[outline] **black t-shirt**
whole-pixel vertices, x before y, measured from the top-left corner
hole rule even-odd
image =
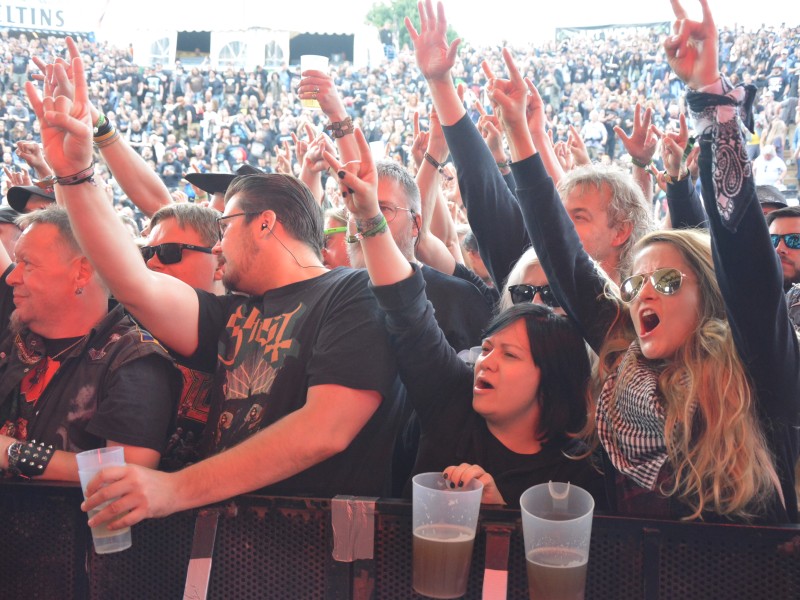
[[[491,317],[493,306],[474,284],[458,277],[447,275],[427,266],[422,266],[422,274],[426,283],[426,294],[435,310],[435,317],[450,345],[458,352],[481,344],[483,332]]]
[[[379,408],[346,450],[301,473],[267,488],[269,493],[291,494],[304,493],[325,496],[340,494],[383,495],[387,491],[391,452],[398,421],[398,380],[381,312],[367,286],[367,272],[339,268],[320,276],[269,291],[261,297],[227,296],[221,297],[197,290],[200,306],[198,352],[182,361],[184,365],[204,371],[217,370],[211,394],[210,411],[203,442],[206,455],[220,453],[304,406],[309,388],[325,384],[339,385],[353,389],[378,391],[383,399]]]

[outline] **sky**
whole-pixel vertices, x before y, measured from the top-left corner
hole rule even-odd
[[[561,10],[554,10],[549,2],[512,0],[493,0],[489,3],[477,0],[443,0],[447,17],[459,34],[477,43],[498,43],[504,36],[509,42],[518,43],[554,38],[555,27],[575,27],[596,25],[642,23],[674,20],[674,14],[669,0],[566,0],[554,3]],[[771,0],[708,0],[717,26],[744,24],[746,29],[757,28],[760,24],[777,25],[784,22],[790,25],[800,25],[800,3]],[[696,0],[684,0],[683,4],[691,18],[701,18],[700,3]]]

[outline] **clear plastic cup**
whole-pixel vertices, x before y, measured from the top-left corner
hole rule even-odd
[[[328,57],[317,55],[301,55],[300,60],[300,64],[301,74],[307,71],[313,70],[320,71],[327,73],[329,61]],[[309,98],[307,99],[301,99],[301,105],[305,108],[316,110],[322,109],[316,98]]]
[[[413,588],[417,593],[433,598],[458,598],[466,593],[475,535],[483,488],[483,484],[476,479],[461,488],[451,489],[441,473],[421,473],[413,478],[412,512],[413,516]]]
[[[581,488],[567,483],[550,482],[532,487],[525,491],[520,499],[529,586],[530,600],[583,600],[590,544],[594,501],[591,495]]]
[[[99,471],[110,466],[125,466],[124,448],[117,446],[94,449],[76,454],[80,481],[83,492],[86,498],[86,489],[88,485]],[[127,549],[132,545],[131,532],[130,527],[120,530],[109,531],[106,523],[95,527],[91,528],[95,551],[99,554],[113,553]],[[112,499],[89,511],[89,519],[114,500]]]

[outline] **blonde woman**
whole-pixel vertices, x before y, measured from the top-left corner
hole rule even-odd
[[[634,246],[632,272],[619,287],[604,295],[608,283],[585,252],[524,124],[527,87],[508,52],[504,52],[511,80],[492,80],[490,96],[498,106],[511,151],[518,194],[528,232],[562,306],[600,356],[605,383],[597,401],[595,424],[606,462],[605,476],[610,505],[619,513],[636,516],[769,523],[796,521],[797,509],[793,467],[798,455],[797,425],[800,390],[800,349],[789,320],[782,290],[782,278],[759,207],[741,133],[737,106],[743,104],[744,91],[720,79],[716,47],[717,33],[706,0],[702,0],[703,22],[689,21],[677,0],[672,1],[678,23],[664,45],[671,68],[689,87],[687,98],[700,132],[701,177],[712,236],[686,230],[649,233]]]

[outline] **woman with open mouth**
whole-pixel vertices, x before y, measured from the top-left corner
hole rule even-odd
[[[677,22],[664,47],[671,68],[687,85],[687,101],[699,137],[701,181],[711,236],[699,231],[675,230],[651,233],[640,240],[634,250],[632,273],[618,288],[609,282],[587,255],[534,146],[525,122],[526,85],[508,52],[504,52],[511,79],[490,81],[490,96],[497,105],[512,153],[512,168],[528,232],[559,303],[600,357],[603,386],[596,405],[596,434],[602,446],[609,503],[618,512],[634,516],[767,523],[797,521],[794,467],[798,455],[797,426],[800,392],[800,349],[787,313],[780,271],[756,195],[751,168],[745,149],[741,125],[748,120],[748,89],[733,86],[719,74],[717,32],[706,0],[701,0],[703,21],[690,21],[678,0],[672,0]],[[665,152],[678,167],[689,135],[685,132],[665,135]],[[671,185],[682,186],[689,198],[689,183],[676,168]]]

